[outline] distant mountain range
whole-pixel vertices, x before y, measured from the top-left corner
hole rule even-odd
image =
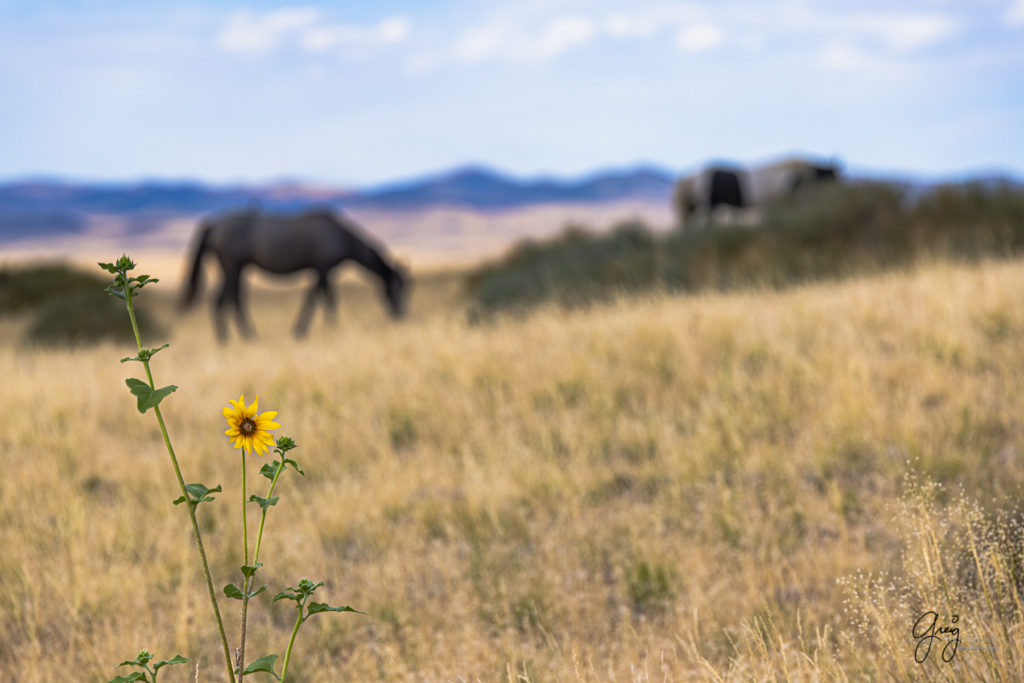
[[[298,210],[309,207],[362,208],[385,210],[414,210],[437,206],[453,206],[489,211],[552,203],[603,203],[626,200],[669,202],[674,176],[667,171],[652,167],[600,172],[575,180],[517,179],[481,166],[467,166],[443,173],[356,191],[291,184],[256,186],[220,186],[191,182],[89,183],[32,180],[0,184],[0,242],[82,233],[96,216],[128,222],[131,231],[144,230],[177,216],[188,216],[256,205],[272,210]]]
[[[564,180],[547,178],[519,179],[484,166],[472,165],[412,179],[356,190],[291,183],[244,186],[215,185],[192,181],[152,181],[128,183],[73,182],[54,180],[28,180],[0,183],[0,244],[89,234],[152,235],[176,219],[194,220],[199,215],[256,205],[271,211],[293,211],[309,208],[372,210],[397,216],[404,212],[439,207],[471,210],[479,214],[495,216],[502,211],[547,205],[603,207],[619,202],[633,202],[669,210],[673,185],[678,175],[660,167],[644,166],[596,172],[579,178]],[[919,196],[939,182],[1021,183],[1019,179],[996,169],[980,170],[954,177],[926,179],[868,170],[847,169],[843,176],[851,180],[886,179],[903,184],[910,197]]]

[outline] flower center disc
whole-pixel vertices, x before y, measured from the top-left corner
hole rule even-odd
[[[252,434],[256,429],[256,423],[250,418],[246,418],[241,422],[240,429],[244,434]]]

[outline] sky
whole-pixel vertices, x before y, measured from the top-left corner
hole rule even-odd
[[[652,164],[680,173],[723,158],[753,165],[796,153],[839,159],[846,167],[937,176],[997,169],[1024,177],[1024,0],[810,2],[798,0],[663,2],[659,0],[467,0],[347,2],[147,2],[143,0],[0,0],[0,181],[31,177],[113,181],[193,179],[216,183],[295,181],[357,188],[478,162],[520,177],[572,177],[602,168]]]

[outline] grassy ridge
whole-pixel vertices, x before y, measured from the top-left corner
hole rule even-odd
[[[1024,481],[1024,346],[1024,271],[1018,261],[934,265],[904,272],[785,290],[675,297],[660,293],[576,311],[545,305],[529,317],[470,327],[439,283],[417,287],[410,321],[392,326],[376,303],[349,296],[338,329],[316,327],[301,345],[285,336],[298,300],[256,293],[253,312],[263,340],[218,349],[204,314],[177,319],[171,348],[159,355],[155,381],[181,387],[163,406],[188,480],[225,484],[224,501],[235,500],[235,453],[225,441],[220,407],[240,393],[258,394],[300,444],[306,478],[291,482],[268,524],[265,553],[281,563],[263,568],[272,592],[296,580],[279,569],[291,565],[327,581],[324,598],[367,610],[369,617],[312,621],[304,638],[299,680],[679,680],[698,678],[1024,678],[1020,597],[1019,505]],[[140,648],[198,659],[201,680],[213,680],[218,655],[189,536],[170,502],[176,495],[157,430],[139,415],[122,382],[133,369],[116,362],[130,348],[109,343],[85,350],[35,352],[0,344],[3,475],[0,493],[0,669],[24,681],[109,679],[112,665]],[[958,615],[964,641],[995,648],[915,664],[909,630],[921,611]],[[237,570],[235,506],[216,502],[202,511],[218,586]],[[292,613],[279,603],[254,605],[248,646],[254,654],[281,651]]]
[[[504,259],[477,269],[467,279],[473,316],[532,306],[547,300],[570,306],[609,298],[624,290],[666,289],[690,291],[766,286],[775,287],[870,272],[935,258],[973,258],[1018,254],[1024,246],[1024,191],[1007,185],[966,184],[937,187],[911,203],[902,187],[881,183],[858,183],[826,187],[765,209],[756,228],[728,226],[656,236],[639,223],[625,223],[607,235],[596,236],[574,227],[558,238],[544,243],[526,242],[511,251]]]
[[[0,270],[0,316],[28,314],[32,318],[22,338],[28,345],[57,346],[92,344],[104,339],[133,340],[131,330],[124,325],[124,312],[122,303],[104,293],[107,282],[101,277],[58,263],[53,263]],[[138,322],[144,331],[153,334],[164,334],[145,307],[138,311]]]

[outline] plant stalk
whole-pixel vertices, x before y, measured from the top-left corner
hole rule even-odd
[[[241,614],[240,644],[238,654],[237,662],[239,677],[243,677],[245,657],[245,650],[247,623],[247,611],[251,579],[243,574],[243,591]],[[241,508],[243,539],[243,565],[249,565],[247,525],[246,496],[247,491],[246,476],[246,453],[244,448],[241,449],[242,469],[241,475],[242,483],[242,504]]]
[[[243,576],[242,620],[241,629],[241,638],[238,661],[238,669],[240,673],[244,671],[244,657],[246,637],[247,609],[250,593],[255,581],[255,574],[248,577]],[[247,523],[245,516],[246,492],[245,478],[246,473],[243,451],[243,466],[242,470],[243,492],[243,533],[246,557],[246,564],[248,564]],[[265,508],[262,512],[252,564],[257,564],[267,511]],[[277,480],[284,467],[284,458],[282,454],[282,461],[270,485],[267,497],[271,496]]]
[[[265,521],[267,514],[267,508],[262,511],[253,560],[253,564],[257,564],[260,550]],[[284,463],[285,456],[281,454],[281,459],[280,464],[270,485],[266,497],[269,498],[272,496],[277,481],[285,466]]]
[[[297,619],[292,632],[290,638],[285,655],[284,662],[282,668],[281,683],[284,683],[286,679],[289,662],[295,640],[300,626],[303,620],[303,613],[302,615],[304,604],[299,603],[299,615]]]
[[[154,410],[181,492],[185,499],[187,508],[205,577],[229,673],[229,680],[234,683],[235,679],[229,649],[202,539],[196,516],[195,507],[187,490],[159,406],[154,406]],[[126,306],[139,352],[143,350],[138,324],[133,310],[131,289],[127,282],[126,274],[124,288]],[[150,387],[155,390],[155,386],[148,359],[142,361]]]

